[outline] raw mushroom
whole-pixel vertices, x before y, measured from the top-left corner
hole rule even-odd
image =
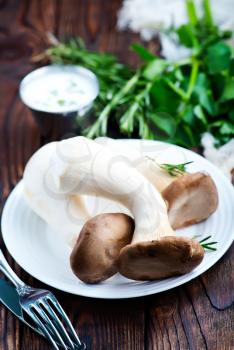
[[[121,251],[118,260],[118,271],[123,275],[128,278],[136,280],[151,280],[160,279],[173,276],[185,274],[193,270],[196,266],[200,264],[204,256],[204,250],[198,242],[194,240],[181,237],[167,236],[166,231],[165,232],[165,236],[157,240],[153,235],[151,241],[145,242],[144,240],[144,236],[135,238],[134,236],[131,244],[124,247]]]
[[[90,217],[87,211],[82,197],[77,195],[73,195],[70,193],[59,193],[53,191],[48,180],[51,170],[54,166],[52,160],[54,153],[56,153],[58,142],[52,142],[42,147],[36,152],[35,152],[26,165],[23,176],[23,183],[25,199],[31,208],[57,233],[62,237],[67,244],[73,247],[77,237],[75,232],[79,232],[83,225]]]
[[[162,195],[168,205],[168,212],[170,224],[175,229],[192,225],[208,218],[216,209],[218,205],[218,196],[216,187],[211,177],[204,173],[198,172],[191,174],[187,174],[180,176],[171,182],[172,183],[162,191]]]
[[[71,139],[60,141],[58,150],[54,155],[54,165],[51,169],[51,183],[55,190],[64,193],[98,195],[118,201],[126,206],[132,212],[135,222],[135,228],[132,243],[122,249],[118,261],[119,271],[127,277],[135,279],[151,279],[161,278],[190,271],[201,262],[204,254],[203,249],[197,241],[176,237],[174,232],[168,220],[166,204],[160,194],[152,184],[132,166],[122,161],[118,154],[112,153],[109,149],[83,137],[76,137]]]
[[[218,195],[216,185],[209,174],[199,172],[195,173],[186,173],[177,177],[169,175],[166,171],[162,169],[153,161],[145,157],[143,153],[139,150],[126,144],[122,141],[117,142],[111,138],[97,138],[95,141],[100,144],[105,145],[115,152],[122,154],[122,159],[131,164],[154,185],[161,194],[167,203],[169,219],[171,225],[173,229],[176,229],[188,226],[202,221],[206,219],[217,209],[218,203]]]
[[[117,272],[117,267],[116,263],[120,250],[125,246],[131,242],[134,229],[134,222],[132,218],[122,213],[115,213],[111,214],[100,214],[87,221],[83,227],[70,257],[70,264],[75,275],[81,280],[86,283],[95,283],[100,282],[108,278]]]
[[[126,141],[116,140],[106,137],[100,137],[95,139],[95,142],[108,148],[114,152],[119,154],[122,158],[122,162],[125,162],[129,164],[134,167],[153,184],[158,191],[161,192],[175,179],[157,165],[144,155],[146,150],[143,143],[141,149],[141,143],[139,149],[135,146],[130,146]],[[162,154],[165,149],[165,145],[162,149]]]
[[[173,231],[168,221],[167,210],[166,205],[160,194],[152,184],[134,168],[130,165],[122,161],[118,154],[111,152],[108,147],[97,145],[94,141],[81,137],[70,138],[59,142],[59,149],[53,154],[53,162],[54,166],[50,168],[50,186],[56,193],[84,194],[105,197],[118,202],[124,205],[132,212],[135,222],[135,235],[144,233],[146,237],[157,230],[159,238],[165,229],[173,235]]]
[[[206,174],[201,177],[199,183],[195,178],[195,174],[187,174],[189,185],[184,188],[180,187],[180,178],[172,177],[163,170],[158,167],[151,161],[145,157],[141,151],[122,142],[117,142],[114,140],[106,138],[100,138],[95,141],[104,144],[111,150],[113,149],[115,153],[119,153],[122,162],[127,162],[139,171],[161,192],[165,195],[169,209],[169,215],[173,228],[177,228],[206,219],[216,208],[218,200],[217,192],[215,185],[210,176]],[[53,160],[55,152],[58,152],[60,143],[56,142],[52,142],[39,149],[30,159],[25,169],[23,178],[24,190],[25,196],[30,207],[52,227],[54,231],[60,233],[66,243],[73,247],[77,239],[77,237],[84,223],[90,218],[90,214],[87,212],[83,198],[76,194],[74,195],[68,192],[64,193],[58,192],[51,188],[51,184],[48,180],[50,173],[50,168],[54,167]],[[204,188],[201,198],[213,199],[211,201],[205,200],[202,206],[197,207],[197,201],[191,201],[193,191],[200,194],[199,188],[196,189],[193,185],[191,179],[195,179],[196,186]],[[168,196],[165,188],[174,182],[174,196]],[[206,181],[207,186],[200,186],[205,183]],[[175,184],[179,190],[176,191]],[[163,154],[163,148],[161,153]]]

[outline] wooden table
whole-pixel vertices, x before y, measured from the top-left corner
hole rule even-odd
[[[232,305],[234,298],[234,265],[233,267],[234,251],[233,246],[216,265],[200,277],[187,284],[170,291],[148,297],[114,301],[91,299],[71,295],[53,290],[64,307],[88,349],[101,350],[137,350],[150,349],[165,350],[169,349],[220,350],[234,349],[233,325],[234,315]],[[9,193],[21,178],[25,164],[34,151],[40,147],[44,141],[29,111],[21,102],[18,96],[18,85],[23,76],[33,68],[30,59],[31,54],[42,51],[45,46],[45,33],[49,31],[54,33],[59,39],[79,35],[83,37],[90,48],[117,53],[122,61],[132,64],[136,62],[134,55],[128,51],[129,44],[138,39],[137,35],[116,32],[115,28],[116,22],[116,13],[120,6],[121,0],[87,0],[0,0],[0,175],[0,189],[1,209]],[[0,350],[45,350],[51,348],[44,340],[25,327],[0,304]],[[35,280],[22,270],[7,253],[2,240],[1,246],[13,268],[24,281],[35,286],[43,287],[42,283]]]

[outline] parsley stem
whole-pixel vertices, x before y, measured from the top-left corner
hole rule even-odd
[[[131,132],[133,132],[134,124],[134,116],[137,111],[140,107],[141,105],[141,101],[148,95],[151,88],[152,88],[153,82],[153,81],[147,83],[145,88],[139,93],[135,96],[133,104],[129,107],[121,118],[120,121],[120,125],[121,131],[126,133]]]
[[[194,30],[198,23],[198,17],[196,12],[196,8],[195,5],[194,0],[186,0],[187,13],[188,15],[189,20],[191,27],[195,27],[193,28]],[[194,34],[192,38],[193,43],[193,47],[196,49],[198,49],[200,48],[200,44],[196,36]]]
[[[187,100],[187,95],[184,90],[177,86],[171,81],[168,79],[164,79],[164,80],[169,87],[178,95],[184,100]]]
[[[90,138],[94,138],[93,137],[98,135],[100,130],[101,131],[101,135],[105,135],[107,131],[107,123],[109,115],[111,111],[118,103],[123,97],[125,95],[135,86],[139,78],[139,74],[138,70],[137,73],[134,75],[126,83],[106,106],[102,111],[98,119],[89,129],[86,136]]]
[[[190,76],[188,88],[186,95],[186,99],[189,100],[193,91],[194,86],[195,86],[198,74],[199,64],[200,63],[196,60],[194,60],[192,64],[191,74]]]
[[[184,58],[175,62],[174,64],[174,68],[176,68],[186,65],[191,64],[192,61],[190,57],[188,58]]]
[[[210,1],[208,0],[203,0],[204,15],[205,19],[207,25],[213,27],[214,25],[214,23],[211,9],[210,5]]]
[[[112,108],[119,102],[122,97],[126,94],[134,87],[138,80],[140,74],[138,70],[136,74],[132,76],[132,78],[128,80],[121,90],[115,95],[109,104],[110,104]]]
[[[196,26],[198,22],[198,16],[197,18],[196,8],[193,0],[187,0],[186,3],[187,11],[190,22],[193,26]]]

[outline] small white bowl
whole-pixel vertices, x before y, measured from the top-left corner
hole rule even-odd
[[[85,116],[87,112],[91,109],[93,103],[99,92],[99,86],[97,78],[95,74],[84,67],[72,65],[49,65],[35,70],[30,73],[20,82],[19,93],[22,100],[32,111],[35,118],[42,130],[43,134],[48,134],[55,128],[60,130],[62,134],[74,130],[77,117]]]

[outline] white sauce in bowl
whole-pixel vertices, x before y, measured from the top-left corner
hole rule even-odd
[[[20,95],[24,103],[32,109],[42,111],[53,113],[65,113],[78,110],[91,104],[98,94],[98,82],[95,75],[90,71],[82,67],[69,65],[65,66],[55,65],[57,66],[48,66],[40,68],[27,75],[20,84]]]

